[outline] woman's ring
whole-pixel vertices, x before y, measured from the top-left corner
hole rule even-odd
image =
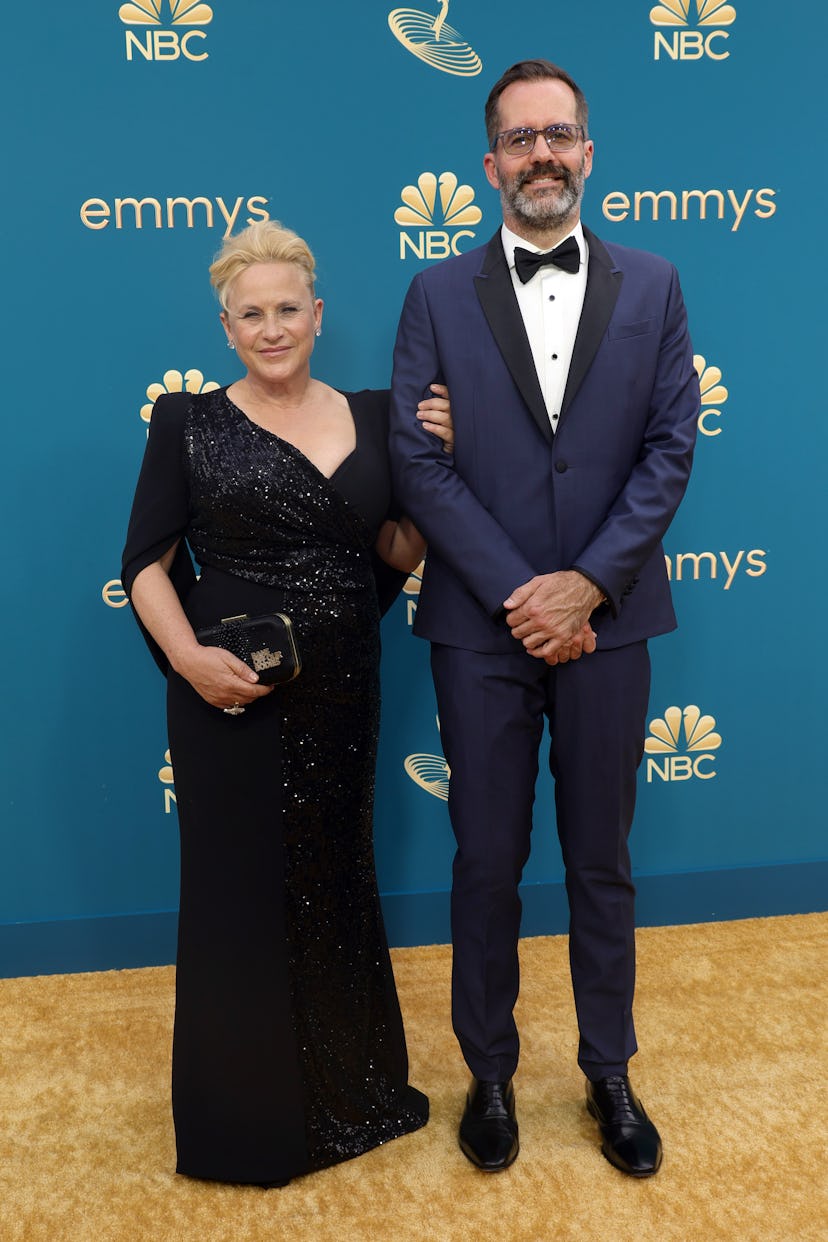
[[[235,702],[231,707],[225,707],[223,710],[224,713],[236,716],[244,713],[245,707],[241,706],[239,702]]]

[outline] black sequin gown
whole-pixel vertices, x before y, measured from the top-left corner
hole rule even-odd
[[[347,394],[357,433],[357,448],[328,480],[298,450],[252,422],[221,391],[161,397],[155,408],[124,554],[124,584],[128,592],[137,573],[184,535],[203,571],[197,585],[183,541],[171,573],[194,629],[234,614],[285,611],[293,618],[303,665],[300,677],[232,717],[209,705],[180,677],[168,671],[168,725],[181,837],[181,889],[173,1062],[173,1103],[179,1173],[230,1182],[272,1183],[339,1162],[426,1124],[429,1102],[407,1083],[407,1053],[376,887],[372,841],[373,790],[379,713],[379,615],[371,549],[390,502],[386,393]]]

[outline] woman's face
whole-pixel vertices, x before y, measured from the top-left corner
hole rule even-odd
[[[227,309],[220,314],[229,340],[233,342],[250,377],[270,385],[279,385],[309,374],[309,361],[316,333],[321,324],[323,302],[312,298],[304,272],[298,265],[286,262],[252,264],[233,280],[227,296]]]

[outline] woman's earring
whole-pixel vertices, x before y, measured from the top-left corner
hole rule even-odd
[[[229,339],[227,341],[227,347],[231,350],[235,350],[235,344],[233,340]]]
[[[322,332],[321,327],[318,327],[315,331],[315,335],[317,338],[321,336]]]

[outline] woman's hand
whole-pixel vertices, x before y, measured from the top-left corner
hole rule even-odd
[[[446,386],[441,384],[433,383],[430,387],[435,396],[421,401],[418,406],[417,417],[422,423],[425,429],[439,437],[443,442],[443,450],[447,453],[452,453],[454,446],[454,429],[451,413],[449,394]]]
[[[271,692],[274,687],[260,685],[258,675],[246,664],[224,648],[202,646],[196,638],[169,577],[169,573],[176,550],[177,542],[157,561],[144,568],[136,577],[132,587],[131,598],[141,620],[166,655],[171,667],[191,684],[194,690],[210,705],[221,709],[247,705]]]
[[[257,674],[244,662],[223,648],[197,644],[177,658],[176,669],[206,702],[215,707],[224,709],[239,705],[243,707],[270,693],[274,687],[259,685]]]

